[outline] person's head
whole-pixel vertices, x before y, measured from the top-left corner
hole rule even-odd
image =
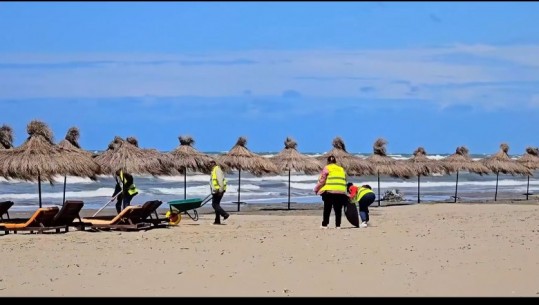
[[[366,188],[372,190],[371,186],[367,184],[363,185],[362,184],[362,188]]]
[[[349,191],[351,186],[353,186],[353,183],[352,182],[348,182],[347,185],[347,191]]]
[[[121,169],[118,169],[115,173],[116,176],[120,176],[120,175],[122,171]]]
[[[211,160],[209,163],[212,168],[217,165],[216,161],[215,160]]]
[[[327,162],[328,164],[332,164],[336,163],[336,159],[335,156],[331,155],[329,157],[328,155]]]

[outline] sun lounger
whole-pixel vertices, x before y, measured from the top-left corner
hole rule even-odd
[[[70,226],[76,227],[80,230],[84,230],[85,227],[91,226],[91,223],[82,221],[79,214],[81,210],[84,205],[83,201],[67,200],[59,211],[54,217],[51,226],[63,226],[66,232],[68,232]],[[79,221],[75,221],[76,218]],[[56,231],[59,232],[59,229]]]
[[[142,215],[143,210],[141,206],[129,206],[124,209],[116,216],[112,220],[100,219],[93,217],[83,218],[82,221],[91,223],[92,229],[110,229],[126,231],[131,230],[147,230],[152,228],[152,224],[142,221]]]
[[[3,220],[3,215],[5,214],[7,215],[7,219],[10,219],[8,211],[14,203],[11,201],[2,201],[4,202],[0,202],[0,219]]]
[[[35,231],[38,233],[42,233],[49,230],[55,230],[63,227],[62,226],[58,227],[52,225],[53,219],[60,209],[57,207],[48,207],[46,208],[40,208],[28,219],[24,222],[14,223],[0,223],[0,227],[7,235],[12,230],[15,234],[19,231],[30,231],[31,234]]]
[[[143,204],[142,206],[142,210],[141,215],[142,221],[151,223],[153,225],[159,227],[166,227],[170,224],[168,224],[168,219],[166,218],[159,218],[157,211],[157,210],[162,203],[162,201],[158,200],[151,200],[153,201],[148,201]]]

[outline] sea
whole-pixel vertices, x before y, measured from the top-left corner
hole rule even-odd
[[[322,203],[321,197],[315,194],[313,190],[319,174],[311,175],[295,172],[290,173],[290,185],[288,172],[276,175],[255,176],[242,170],[240,182],[238,179],[238,171],[225,175],[228,182],[228,188],[221,203],[225,207],[233,208],[239,204],[273,205],[278,204],[288,205],[290,193],[290,205]],[[194,173],[187,173],[184,186],[184,176],[162,176],[140,175],[134,177],[139,194],[133,198],[132,204],[141,204],[149,200],[160,200],[165,203],[170,201],[194,198],[203,198],[210,194],[209,182],[210,176],[206,174]],[[106,205],[105,209],[114,209],[114,203],[107,204],[110,200],[114,190],[115,182],[113,176],[99,176],[97,181],[86,178],[66,176],[65,200],[83,200],[87,209],[98,209]],[[0,178],[0,201],[10,200],[16,203],[9,211],[33,211],[39,204],[38,183]],[[458,179],[458,193],[459,201],[495,201],[496,174],[481,175],[460,171]],[[402,179],[381,176],[379,188],[377,176],[360,176],[358,177],[349,177],[349,181],[358,184],[370,184],[377,196],[383,197],[386,192],[398,192],[404,196],[404,203],[417,204],[418,190],[418,178]],[[421,177],[420,185],[420,202],[452,202],[455,192],[456,174]],[[525,199],[528,177],[524,176],[499,175],[497,200],[513,199],[518,200]],[[64,177],[58,176],[52,184],[46,182],[41,184],[42,206],[61,205],[64,194]],[[529,178],[529,193],[539,194],[539,171]],[[411,154],[393,154],[389,157],[400,160],[410,159]],[[432,160],[439,160],[451,154],[429,155]],[[257,154],[270,158],[279,152],[264,152]],[[489,155],[470,155],[475,160],[479,160]],[[320,156],[324,153],[304,153],[313,157]],[[370,154],[354,153],[352,154],[364,158]],[[207,151],[207,154],[214,155],[219,153]],[[521,157],[516,154],[513,159]]]

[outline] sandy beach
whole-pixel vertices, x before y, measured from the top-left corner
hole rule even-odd
[[[204,212],[196,222],[186,217],[175,227],[138,232],[91,232],[71,231],[65,234],[12,234],[0,236],[1,246],[0,296],[286,296],[539,296],[539,206],[537,200],[519,203],[501,202],[494,204],[422,204],[371,208],[371,226],[365,229],[353,228],[343,217],[343,229],[334,229],[334,214],[331,215],[330,230],[319,229],[323,213],[319,205],[286,211],[276,208],[252,207],[234,214],[221,226],[211,225],[213,215]]]

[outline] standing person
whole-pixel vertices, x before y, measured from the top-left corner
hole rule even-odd
[[[375,201],[376,197],[375,193],[373,192],[371,187],[367,184],[363,185],[359,188],[351,183],[347,185],[350,201],[359,205],[359,215],[362,221],[359,228],[365,228],[368,226],[369,216],[369,211],[368,207]]]
[[[323,218],[321,229],[327,229],[328,227],[331,211],[332,207],[335,214],[335,225],[337,229],[340,229],[343,205],[348,202],[347,192],[346,173],[342,167],[336,164],[336,160],[335,156],[331,155],[327,159],[327,164],[322,170],[317,183],[314,189],[315,193],[322,196],[322,199],[324,203]]]
[[[219,165],[217,165],[216,161],[212,160],[210,164],[212,167],[210,185],[212,196],[212,206],[215,211],[215,218],[214,225],[220,225],[221,223],[220,217],[223,216],[223,220],[229,219],[230,214],[225,211],[220,205],[221,200],[225,193],[227,188],[227,181]]]
[[[130,205],[132,198],[138,194],[138,190],[134,184],[134,180],[132,175],[128,173],[125,173],[120,169],[116,171],[115,176],[116,183],[115,190],[112,196],[113,197],[118,194],[116,205],[116,209],[118,214],[125,208]]]

